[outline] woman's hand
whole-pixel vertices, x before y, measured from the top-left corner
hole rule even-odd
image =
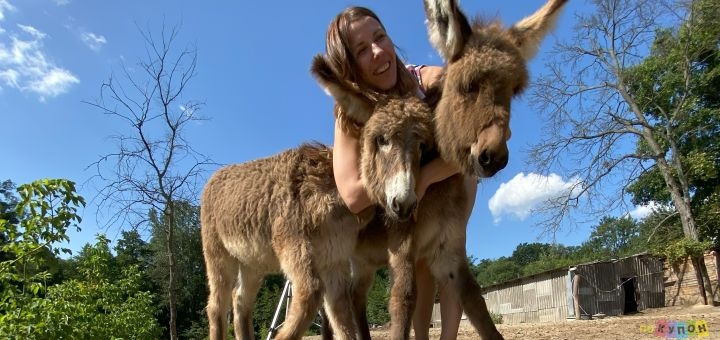
[[[437,157],[422,167],[420,173],[419,179],[416,185],[416,194],[420,202],[429,186],[446,179],[460,172],[458,168],[439,157]]]

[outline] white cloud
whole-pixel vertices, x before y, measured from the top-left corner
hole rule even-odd
[[[69,4],[71,2],[68,0],[55,0],[53,1],[57,4],[55,5],[61,6]]]
[[[10,4],[8,0],[0,0],[0,21],[4,20],[6,11],[7,12],[14,11],[15,7],[11,4]]]
[[[652,213],[656,210],[661,207],[661,205],[655,202],[651,202],[647,205],[644,205],[636,206],[633,210],[628,213],[632,218],[639,220],[643,219]]]
[[[561,176],[554,174],[547,176],[531,173],[528,174],[520,173],[508,182],[502,184],[490,199],[488,204],[495,223],[499,223],[504,215],[514,216],[522,220],[526,219],[533,209],[545,202],[567,194],[572,190],[576,190],[580,188],[580,183],[579,179],[571,179],[567,181],[563,180]]]
[[[83,32],[81,36],[82,41],[91,49],[96,52],[100,50],[105,43],[107,43],[105,36],[93,34],[95,33]]]
[[[31,26],[19,24],[17,26],[23,31],[29,34],[34,38],[37,40],[41,40],[45,38],[46,34],[42,32]]]
[[[73,84],[79,83],[79,79],[70,71],[60,67],[46,57],[42,41],[47,35],[31,26],[17,24],[20,31],[9,34],[10,41],[6,42],[0,39],[0,84],[9,87],[38,94],[43,101],[46,97],[54,97],[67,92]]]

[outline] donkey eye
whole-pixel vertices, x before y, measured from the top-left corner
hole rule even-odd
[[[380,135],[376,137],[376,144],[381,147],[384,146],[388,145],[388,140],[382,135]]]

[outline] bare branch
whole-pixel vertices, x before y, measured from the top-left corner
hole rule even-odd
[[[675,5],[665,1],[637,0],[626,1],[592,0],[595,7],[591,13],[577,15],[576,36],[570,40],[557,42],[553,50],[553,57],[546,65],[548,71],[533,84],[532,102],[546,121],[544,138],[530,148],[530,162],[539,167],[542,173],[559,172],[576,182],[575,186],[561,197],[549,201],[535,211],[545,217],[540,223],[543,233],[555,235],[571,218],[570,212],[581,207],[585,217],[592,218],[625,204],[624,196],[628,185],[651,169],[658,169],[664,172],[668,186],[680,196],[689,197],[682,167],[678,157],[676,122],[678,118],[687,111],[688,90],[680,88],[669,113],[667,105],[655,104],[654,98],[639,98],[632,91],[632,79],[628,78],[629,72],[646,58],[662,22],[661,18],[677,19],[681,17]],[[685,87],[690,89],[692,74],[681,68]],[[649,115],[650,111],[662,113],[666,124],[657,124],[659,119]],[[641,142],[647,144],[649,151],[638,151],[637,145]],[[651,92],[648,96],[659,96]]]

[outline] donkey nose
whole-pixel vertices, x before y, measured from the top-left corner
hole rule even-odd
[[[508,160],[508,151],[506,146],[499,149],[486,149],[482,151],[478,157],[478,162],[479,164],[487,175],[487,177],[490,177],[507,166]]]
[[[393,212],[397,215],[399,220],[402,221],[409,219],[417,204],[417,200],[413,199],[401,200],[396,199],[398,198],[393,198],[391,202],[391,208]]]

